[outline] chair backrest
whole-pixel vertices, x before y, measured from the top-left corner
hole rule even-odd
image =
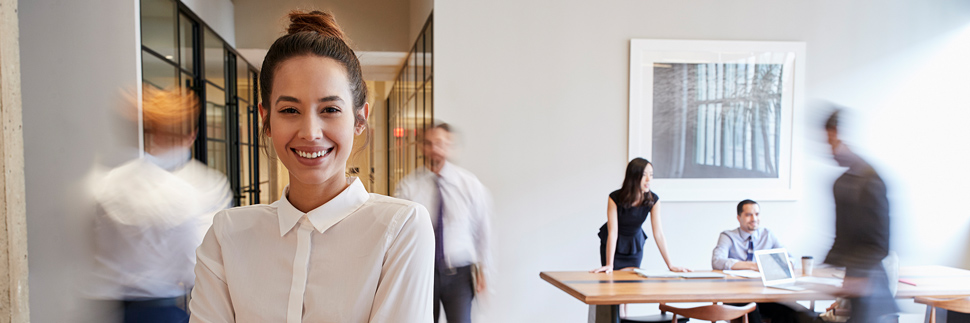
[[[730,320],[738,318],[753,311],[756,307],[756,303],[750,303],[742,307],[726,305],[711,305],[689,308],[680,308],[669,306],[665,304],[660,304],[660,310],[677,314],[686,317],[709,321]]]
[[[917,297],[914,302],[928,305],[934,307],[962,313],[970,313],[970,297],[957,298],[953,299],[942,299],[927,297]]]

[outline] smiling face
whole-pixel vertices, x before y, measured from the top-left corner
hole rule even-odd
[[[653,178],[653,168],[651,164],[647,164],[644,171],[644,176],[643,176],[640,184],[642,193],[645,193],[650,191],[650,182]]]
[[[351,90],[346,71],[342,64],[331,58],[315,56],[301,56],[288,59],[279,65],[275,74],[270,95],[270,107],[258,106],[265,119],[269,113],[269,128],[266,134],[271,138],[278,157],[289,172],[291,185],[344,185],[346,164],[352,150],[354,135],[363,132],[363,124],[356,124]],[[359,113],[366,117],[366,103]]]
[[[741,229],[747,232],[753,232],[758,229],[760,222],[760,207],[757,203],[744,204],[741,214],[738,215],[738,219]]]

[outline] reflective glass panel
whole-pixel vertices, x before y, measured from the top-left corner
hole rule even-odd
[[[227,157],[226,142],[222,141],[211,140],[207,140],[207,152],[208,166],[221,172],[227,175]]]
[[[205,79],[221,87],[225,88],[225,53],[224,44],[211,29],[205,27],[204,38],[204,57]]]
[[[244,198],[244,200],[249,197],[249,193],[245,191],[250,190],[251,178],[250,180],[251,170],[251,154],[252,150],[251,146],[245,144],[241,144],[239,148],[240,154],[240,180],[241,194]],[[242,203],[241,204],[246,205],[249,203]]]
[[[249,78],[250,74],[249,75],[248,65],[241,57],[237,57],[237,70],[236,74],[237,80],[237,95],[242,99],[251,102],[251,90]]]
[[[160,59],[153,55],[145,51],[142,51],[143,63],[143,81],[159,89],[174,89],[177,82],[177,77],[178,75],[174,65],[170,63]]]
[[[141,30],[142,44],[152,50],[160,54],[173,62],[177,62],[176,53],[176,34],[175,3],[171,0],[141,0]]]
[[[186,16],[180,14],[179,19],[179,45],[180,61],[181,67],[189,71],[193,71],[194,63],[194,59],[193,55],[195,34],[193,28],[194,22]]]
[[[267,182],[259,184],[260,190],[260,203],[263,204],[267,204],[271,203],[275,200],[270,198],[270,186],[268,182]]]
[[[206,108],[207,138],[225,140],[226,138],[226,115],[225,96],[224,92],[213,86],[207,83],[206,90]]]
[[[245,144],[250,143],[251,137],[252,136],[251,117],[249,110],[252,108],[245,101],[239,100],[239,112],[238,116],[239,128],[239,142]]]

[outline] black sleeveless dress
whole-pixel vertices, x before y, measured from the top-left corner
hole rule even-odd
[[[628,267],[639,267],[643,257],[643,247],[647,238],[642,226],[649,214],[653,206],[659,201],[659,197],[651,191],[652,201],[635,207],[624,207],[618,202],[620,199],[620,191],[616,190],[608,195],[617,205],[618,233],[613,268],[616,270]],[[600,239],[600,254],[601,266],[606,265],[606,249],[608,238],[608,229],[606,223],[600,229],[598,235]]]

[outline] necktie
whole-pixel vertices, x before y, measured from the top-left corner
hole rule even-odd
[[[435,266],[440,270],[447,269],[447,266],[444,255],[443,240],[443,229],[444,225],[443,221],[444,207],[444,198],[442,190],[440,176],[435,181],[438,192],[439,201],[438,206],[438,211],[436,217],[435,238]]]
[[[747,253],[747,257],[746,261],[751,261],[753,260],[754,250],[752,238],[750,235],[748,239]]]

